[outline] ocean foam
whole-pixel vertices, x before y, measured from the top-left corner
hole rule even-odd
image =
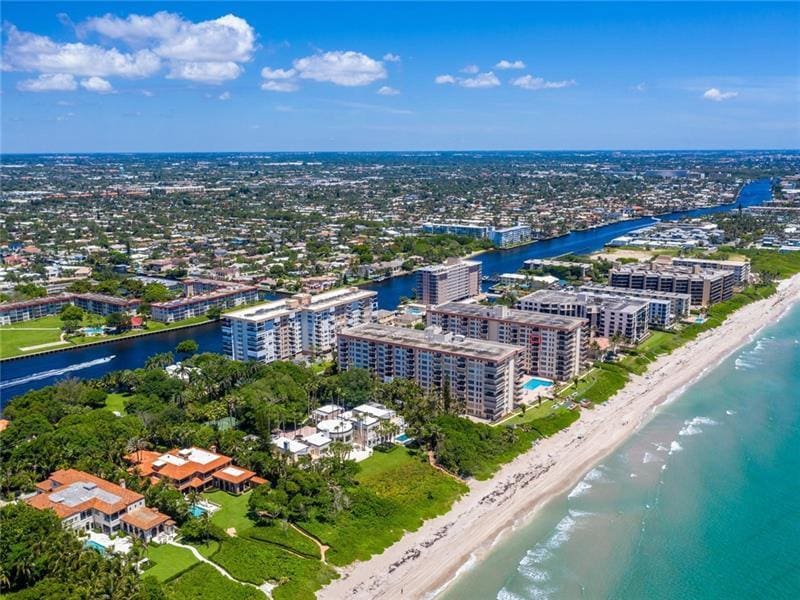
[[[588,490],[592,488],[591,484],[585,481],[580,481],[573,489],[568,496],[570,499],[582,496],[583,495],[588,492]]]
[[[702,429],[693,425],[687,425],[679,431],[678,435],[683,436],[688,436],[697,435],[702,433]]]
[[[584,477],[583,481],[590,482],[599,481],[603,481],[605,477],[603,467],[599,466],[594,468],[587,473]]]
[[[737,414],[736,411],[732,410],[726,410],[726,414],[730,416],[730,415],[734,415]]]
[[[683,447],[676,441],[672,441],[670,445],[669,454],[671,455],[674,453],[679,452],[683,450]]]
[[[635,478],[639,476],[635,473],[630,473],[630,478]]]
[[[649,452],[645,452],[642,462],[643,464],[647,464],[653,462],[659,461],[658,457],[655,455]]]

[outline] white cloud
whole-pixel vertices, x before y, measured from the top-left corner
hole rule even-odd
[[[400,94],[400,91],[395,88],[388,86],[383,86],[378,89],[377,93],[380,95],[391,96]]]
[[[45,36],[20,31],[12,25],[6,28],[7,40],[3,50],[3,70],[24,71],[31,71],[49,74],[66,74],[89,77],[94,76],[102,77],[113,76],[132,78],[146,77],[155,73],[161,68],[161,59],[147,48],[131,53],[122,52],[117,49],[79,43],[58,43]]]
[[[480,69],[478,65],[472,64],[471,64],[464,67],[460,70],[462,73],[471,74],[475,74],[479,73]]]
[[[103,94],[112,93],[114,90],[112,84],[107,80],[97,76],[93,76],[86,79],[81,80],[80,85],[88,91]]]
[[[573,80],[547,81],[543,78],[530,75],[525,75],[510,81],[511,85],[529,90],[558,89],[575,86],[577,81]]]
[[[149,46],[160,57],[172,60],[196,62],[248,62],[256,48],[256,33],[246,20],[231,14],[214,19],[195,23],[184,19],[177,14],[161,11],[152,16],[130,15],[123,19],[110,14],[89,19],[78,28],[83,32],[94,31],[108,38],[122,40],[132,45],[143,44]]]
[[[704,92],[702,97],[707,100],[719,102],[737,97],[739,93],[734,91],[723,92],[717,88],[710,88]]]
[[[524,69],[526,67],[525,63],[521,60],[509,61],[504,59],[498,62],[494,67],[501,70],[520,69]]]
[[[261,72],[262,78],[270,80],[286,80],[296,78],[297,72],[293,69],[273,69],[269,67],[264,67]]]
[[[82,39],[91,34],[100,34],[105,45],[83,43],[59,43],[45,36],[19,31],[14,25],[7,27],[7,40],[3,50],[5,70],[30,71],[48,74],[67,74],[84,77],[115,77],[138,78],[152,76],[166,66],[169,78],[214,84],[237,78],[244,71],[242,64],[249,61],[257,47],[255,30],[243,19],[229,13],[216,19],[194,23],[177,14],[161,11],[151,16],[133,15],[122,18],[110,14],[91,18],[76,27],[77,34]],[[116,40],[128,45],[132,50],[124,51],[114,47],[105,47],[110,40]]]
[[[646,83],[644,82],[640,82],[631,88],[633,91],[642,92],[642,93],[647,91],[648,87]]]
[[[230,99],[231,99],[232,95],[229,91],[225,91],[218,96],[218,99],[222,101],[226,101]]]
[[[177,61],[173,63],[167,77],[170,79],[180,79],[209,84],[219,84],[237,78],[243,71],[243,67],[233,61],[217,62],[209,62],[203,61],[197,62]]]
[[[286,93],[298,91],[299,87],[296,83],[291,81],[271,80],[267,80],[261,84],[261,89],[265,91],[281,92]]]
[[[461,87],[477,89],[480,88],[489,88],[501,85],[499,80],[493,72],[488,72],[475,75],[474,77],[461,79],[457,82]]]
[[[401,62],[401,58],[399,55],[391,53],[387,53],[383,55],[382,60],[386,62]]]
[[[462,78],[453,76],[448,74],[439,75],[434,80],[436,84],[449,84],[458,85],[462,87],[474,89],[496,87],[502,84],[493,72],[478,73],[473,77]]]
[[[35,79],[31,79],[20,81],[17,85],[17,89],[21,91],[30,92],[63,91],[73,91],[77,88],[77,84],[73,76],[68,74],[41,74]]]
[[[294,60],[293,66],[300,78],[350,87],[367,85],[387,77],[386,71],[382,62],[371,58],[363,53],[352,51],[330,51]]]

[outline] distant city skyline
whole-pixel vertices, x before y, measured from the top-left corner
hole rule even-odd
[[[792,149],[800,147],[800,7],[795,3],[467,3],[463,4],[347,3],[2,2],[2,153],[90,152],[491,150],[708,149]]]

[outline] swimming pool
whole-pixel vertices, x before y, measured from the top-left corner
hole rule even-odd
[[[195,517],[200,517],[208,512],[205,508],[199,505],[195,504],[190,506],[189,511],[190,514]]]
[[[93,540],[87,540],[83,547],[90,548],[97,551],[102,554],[106,554],[106,549],[104,546]]]
[[[529,391],[534,390],[540,387],[549,387],[553,385],[553,382],[547,379],[533,377],[523,385],[524,389]]]
[[[92,336],[97,335],[102,335],[104,332],[104,328],[100,326],[96,327],[86,327],[82,328],[82,332],[86,335]]]
[[[404,434],[399,435],[395,438],[395,442],[397,442],[404,445],[410,441],[411,441],[411,439],[407,434],[403,433]]]

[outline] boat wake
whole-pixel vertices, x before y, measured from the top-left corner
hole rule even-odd
[[[106,363],[114,359],[116,355],[106,357],[72,365],[63,368],[44,371],[27,376],[6,381],[0,383],[0,389],[4,389],[18,386],[29,382],[58,376]]]

